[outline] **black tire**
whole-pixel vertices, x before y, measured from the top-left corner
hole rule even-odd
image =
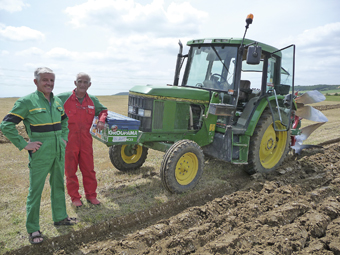
[[[248,160],[248,164],[245,168],[245,171],[250,174],[258,173],[267,173],[275,170],[279,166],[280,166],[288,154],[290,141],[290,131],[275,131],[273,127],[273,119],[270,111],[264,111],[258,122],[253,135],[250,139],[249,153]],[[285,127],[281,125],[280,121],[275,121],[276,125],[279,129],[284,129]],[[278,114],[275,112],[275,119],[278,119],[276,115]]]
[[[165,154],[161,165],[160,174],[162,181],[163,185],[166,189],[172,193],[183,193],[192,189],[197,185],[203,173],[204,165],[204,155],[202,150],[198,144],[193,141],[187,140],[180,140],[172,145],[169,149]]]
[[[124,172],[134,170],[140,168],[144,163],[147,157],[148,152],[148,148],[138,145],[114,145],[110,147],[109,151],[109,155],[111,162],[115,168],[119,170]]]
[[[175,148],[181,144],[187,141],[185,140],[180,140],[172,145],[166,152],[163,156],[163,159],[161,163],[160,173],[160,177],[162,181],[163,187],[165,187],[168,191],[172,192],[167,188],[167,185],[165,181],[164,171],[166,163],[167,163],[169,157],[172,153]],[[177,144],[176,145],[176,146],[173,145]]]

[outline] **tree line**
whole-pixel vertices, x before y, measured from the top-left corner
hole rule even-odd
[[[316,90],[320,91],[335,90],[340,89],[340,85],[332,85],[320,84],[318,85],[307,85],[301,86],[303,85],[298,85],[294,86],[294,90],[297,91],[305,91]]]

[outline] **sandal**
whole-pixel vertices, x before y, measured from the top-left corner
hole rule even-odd
[[[41,230],[39,230],[37,235],[34,235],[32,234],[36,232],[30,233],[29,234],[29,242],[32,244],[39,244],[43,242],[43,237],[41,232],[39,231]],[[34,240],[37,238],[42,238],[42,240],[40,241],[35,242]]]
[[[58,222],[54,222],[55,227],[56,226],[65,225],[73,225],[77,223],[78,222],[76,218],[68,217],[66,218],[65,219]]]

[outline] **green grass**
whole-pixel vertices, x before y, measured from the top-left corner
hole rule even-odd
[[[335,89],[331,90],[319,90],[320,93],[325,94],[323,95],[329,94],[331,95],[336,93],[340,94],[340,89]],[[308,91],[311,91],[309,90],[300,90],[298,91],[300,95],[301,94],[302,94]]]
[[[332,96],[326,96],[326,101],[334,101],[339,102],[340,100],[340,95],[339,96],[334,96],[330,95]],[[340,91],[339,93],[338,91],[339,95],[340,93]]]
[[[321,93],[326,94],[333,94],[337,93],[340,94],[340,89],[335,89],[337,90],[332,90],[320,91]]]

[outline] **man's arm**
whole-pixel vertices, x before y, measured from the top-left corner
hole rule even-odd
[[[66,143],[68,140],[68,135],[69,131],[68,126],[68,119],[69,119],[66,113],[65,112],[64,105],[63,107],[64,102],[58,97],[55,98],[55,99],[57,103],[59,109],[60,106],[62,108],[61,119],[61,127],[62,133],[61,137]]]
[[[92,96],[91,97],[91,98],[94,104],[95,108],[95,116],[98,116],[98,120],[105,123],[105,122],[108,112],[107,108],[99,102],[99,101],[96,97]]]
[[[68,135],[69,131],[68,126],[68,118],[65,112],[66,111],[64,111],[61,117],[61,122],[62,132],[62,136],[61,136],[63,140],[67,142],[68,140]]]
[[[0,125],[0,128],[3,134],[20,150],[24,149],[29,143],[20,135],[19,134],[17,128],[16,130],[16,125],[20,123],[21,121],[27,117],[28,113],[27,107],[24,106],[23,100],[19,99],[15,104],[12,110],[7,114],[3,120]]]
[[[98,116],[98,120],[97,127],[98,131],[101,131],[104,127],[107,115],[108,115],[108,111],[106,107],[100,103],[98,99],[94,96],[90,96],[90,97],[94,104],[95,108],[95,116]]]

